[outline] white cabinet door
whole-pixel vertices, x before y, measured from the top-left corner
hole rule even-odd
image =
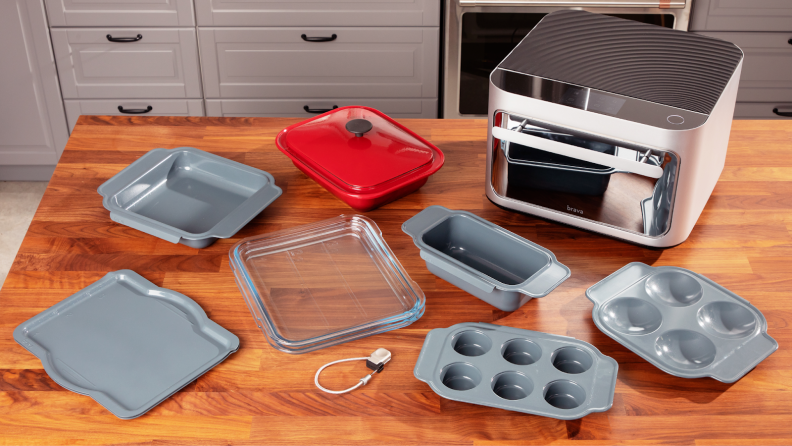
[[[50,26],[57,27],[74,26],[194,26],[193,0],[45,0],[47,7]]]
[[[306,119],[334,108],[352,105],[360,105],[374,108],[394,118],[437,118],[437,99],[387,99],[367,98],[365,99],[279,99],[272,100],[264,99],[213,99],[206,100],[206,106],[207,116],[236,117],[298,117]]]
[[[58,84],[56,69],[52,56],[43,3],[39,0],[1,0],[0,5],[0,48],[0,167],[11,165],[55,165],[68,140],[68,132]],[[0,180],[4,179],[3,171],[11,168],[0,169]]]
[[[112,100],[65,100],[64,104],[70,130],[72,130],[80,115],[96,115],[105,116],[109,115],[146,116],[204,116],[203,105],[203,99],[114,99]]]
[[[440,4],[442,0],[195,0],[198,26],[440,26]]]
[[[437,98],[439,57],[438,27],[414,28],[410,27],[368,28],[323,27],[317,28],[199,28],[199,36],[206,98],[276,99],[281,98]],[[330,41],[311,41],[311,39],[326,39]]]
[[[200,75],[195,29],[131,28],[52,29],[51,34],[64,98],[202,98]]]

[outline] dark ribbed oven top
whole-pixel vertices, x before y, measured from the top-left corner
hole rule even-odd
[[[565,10],[548,14],[500,64],[499,68],[641,99],[709,115],[742,57],[742,51],[731,43],[708,37],[633,21],[576,10]]]

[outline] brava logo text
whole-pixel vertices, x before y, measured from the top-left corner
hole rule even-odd
[[[574,213],[578,213],[582,215],[583,215],[583,211],[569,206],[568,204],[567,206],[567,210],[572,212]]]

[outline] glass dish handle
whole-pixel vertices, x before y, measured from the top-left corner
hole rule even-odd
[[[556,154],[613,168],[621,172],[631,173],[657,179],[662,177],[664,171],[661,167],[606,154],[554,141],[499,127],[492,127],[492,137],[500,140],[514,143]]]

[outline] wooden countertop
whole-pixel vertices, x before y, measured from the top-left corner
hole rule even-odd
[[[376,221],[393,251],[428,297],[425,315],[410,327],[303,355],[288,355],[272,349],[256,326],[233,280],[227,249],[240,238],[329,218],[353,211],[300,172],[274,147],[276,133],[298,119],[238,118],[82,117],[74,130],[0,294],[0,444],[192,443],[197,444],[275,443],[280,444],[497,444],[554,443],[791,444],[792,440],[792,156],[792,121],[734,121],[725,171],[689,240],[667,251],[647,249],[496,208],[484,196],[486,121],[402,120],[404,124],[436,144],[446,155],[446,165],[418,192],[367,214]],[[156,284],[181,292],[197,301],[212,319],[241,337],[240,351],[139,419],[121,421],[88,397],[65,391],[47,376],[38,360],[12,339],[13,328],[115,269],[132,269]],[[683,379],[666,374],[601,333],[593,324],[585,289],[631,261],[685,267],[703,274],[752,302],[763,312],[781,348],[735,384],[724,384],[709,378]],[[620,363],[613,409],[574,421],[562,421],[441,399],[411,373],[428,329],[481,321],[575,337],[589,342]],[[237,239],[222,240],[203,251],[165,242],[111,221],[96,190],[99,185],[151,148],[193,146],[271,172],[285,193],[237,234]],[[471,211],[552,250],[572,271],[572,277],[546,298],[533,300],[514,313],[501,312],[429,273],[410,238],[399,229],[405,220],[432,204]],[[363,389],[341,396],[324,394],[313,386],[315,369],[331,360],[368,355],[379,346],[393,351],[393,361]],[[343,388],[357,381],[367,370],[362,362],[333,366],[322,375],[327,387]]]

